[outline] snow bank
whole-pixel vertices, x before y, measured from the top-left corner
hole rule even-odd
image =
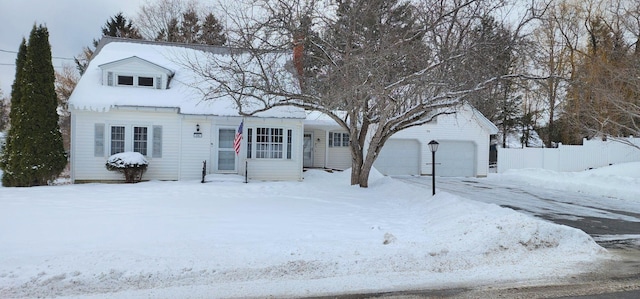
[[[583,270],[608,254],[588,236],[578,230],[541,221],[496,205],[480,203],[442,192],[433,198],[428,190],[373,173],[369,189],[349,186],[349,172],[331,174],[321,171],[307,171],[303,182],[252,182],[245,184],[235,175],[226,180],[216,175],[211,183],[187,182],[147,182],[130,185],[111,185],[95,184],[24,188],[0,188],[0,297],[67,297],[71,298],[164,297],[196,298],[203,297],[293,297],[353,292],[404,290],[418,288],[436,288],[555,278]]]
[[[537,169],[531,169],[509,170],[499,176],[493,176],[493,178],[513,180],[532,185],[547,188],[579,192],[597,195],[610,198],[631,201],[640,201],[640,162],[635,162],[631,163],[624,163],[582,172],[558,172],[549,170]]]

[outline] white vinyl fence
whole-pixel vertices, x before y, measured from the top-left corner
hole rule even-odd
[[[640,149],[618,141],[583,140],[583,145],[564,145],[560,144],[557,148],[498,148],[497,172],[502,173],[510,169],[539,168],[556,171],[580,171],[620,163],[640,161]],[[640,147],[640,138],[629,138],[624,140]]]

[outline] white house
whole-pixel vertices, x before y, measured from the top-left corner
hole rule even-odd
[[[384,175],[431,175],[431,152],[427,144],[433,139],[440,143],[436,155],[436,176],[482,177],[488,174],[489,166],[490,135],[497,134],[498,128],[490,121],[475,109],[468,105],[462,105],[455,114],[444,114],[437,116],[436,120],[421,126],[412,127],[401,131],[393,135],[385,144],[373,166]],[[351,167],[351,159],[348,145],[349,137],[348,133],[333,121],[317,113],[309,113],[305,122],[304,137],[303,162],[306,167],[322,167],[336,169],[345,169]]]
[[[143,178],[149,180],[183,180],[200,179],[205,161],[207,173],[228,173],[247,174],[249,179],[266,180],[301,180],[303,167],[302,147],[304,111],[297,108],[277,108],[248,117],[239,116],[234,100],[224,98],[213,101],[202,101],[203,96],[193,86],[199,81],[192,70],[179,61],[187,57],[200,57],[204,55],[230,55],[228,48],[154,42],[104,37],[100,42],[91,61],[68,101],[71,114],[71,177],[74,182],[103,181],[122,181],[122,175],[107,170],[104,163],[111,154],[128,151],[136,151],[146,156],[149,166]],[[234,148],[234,139],[241,123],[242,141],[237,155]]]
[[[121,152],[134,151],[142,153],[150,163],[143,178],[149,180],[191,180],[200,178],[206,161],[205,174],[246,174],[250,180],[302,180],[303,167],[342,169],[351,168],[351,158],[348,146],[349,135],[333,121],[293,107],[277,107],[247,118],[240,116],[235,101],[230,98],[203,101],[203,95],[196,87],[200,87],[201,79],[185,62],[185,58],[206,59],[211,55],[223,60],[230,56],[230,48],[123,39],[104,37],[98,46],[91,61],[69,100],[71,116],[71,176],[73,182],[107,181],[122,181],[122,175],[106,170],[105,163],[110,155]],[[476,110],[465,104],[456,114],[439,115],[434,122],[398,132],[388,140],[374,166],[381,172],[388,175],[418,175],[431,174],[431,153],[426,144],[431,140],[437,140],[440,144],[437,154],[436,174],[440,176],[486,176],[488,172],[489,135],[497,133],[497,128]],[[234,140],[239,127],[243,137],[237,154],[234,147]]]

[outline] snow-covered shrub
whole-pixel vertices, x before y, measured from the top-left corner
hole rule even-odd
[[[143,155],[137,152],[124,152],[116,154],[109,157],[106,163],[106,168],[111,171],[116,171],[120,172],[124,174],[126,183],[133,183],[141,181],[143,173],[145,172],[148,166],[148,162]]]

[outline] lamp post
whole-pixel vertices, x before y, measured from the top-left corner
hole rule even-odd
[[[436,192],[434,191],[436,190],[435,183],[435,154],[438,148],[439,144],[437,141],[433,140],[431,140],[428,144],[430,149],[432,153],[432,195],[435,195]]]

